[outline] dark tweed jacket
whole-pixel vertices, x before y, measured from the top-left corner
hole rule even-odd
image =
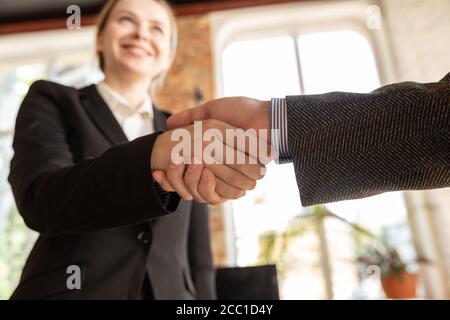
[[[408,82],[385,86],[367,94],[361,94],[338,92],[316,95],[287,97],[289,136],[289,146],[293,155],[297,181],[303,206],[364,197],[388,191],[430,189],[450,186],[450,73],[439,82],[423,84]]]

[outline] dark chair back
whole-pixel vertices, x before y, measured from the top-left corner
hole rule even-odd
[[[234,267],[220,268],[216,269],[216,279],[217,295],[219,300],[279,300],[278,283],[276,265],[262,265],[264,266],[240,267]]]

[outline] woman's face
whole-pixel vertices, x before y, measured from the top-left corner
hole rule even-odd
[[[114,70],[116,72],[125,72],[147,78],[153,78],[170,67],[170,54],[171,22],[170,17],[166,9],[158,3],[152,0],[121,0],[113,8],[103,31],[97,39],[97,50],[103,54],[105,74]]]

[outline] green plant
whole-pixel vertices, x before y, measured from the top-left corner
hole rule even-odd
[[[402,273],[407,270],[407,265],[400,257],[396,249],[392,248],[387,249],[386,252],[382,252],[378,249],[370,247],[364,253],[357,257],[357,261],[367,270],[369,267],[374,265],[380,267],[381,277],[384,278],[390,275],[394,275],[398,276]]]
[[[369,230],[356,223],[351,222],[335,214],[322,205],[317,205],[306,209],[300,214],[293,218],[287,229],[283,232],[279,233],[272,231],[267,232],[260,237],[260,242],[259,263],[276,263],[279,271],[280,279],[284,277],[286,269],[290,266],[286,258],[286,253],[288,246],[292,240],[312,231],[318,233],[323,220],[329,218],[338,220],[347,225],[351,228],[356,248],[357,261],[361,270],[361,274],[367,274],[368,266],[379,266],[382,278],[391,275],[400,275],[403,271],[407,271],[413,263],[428,263],[427,259],[421,256],[413,261],[405,262],[401,257],[397,249],[386,240],[383,236],[375,234]]]
[[[412,261],[404,261],[396,248],[389,244],[383,239],[379,238],[375,238],[373,242],[367,245],[364,250],[361,251],[357,258],[357,260],[363,270],[367,270],[371,266],[378,266],[380,271],[380,275],[382,279],[386,278],[390,276],[394,276],[401,281],[401,275],[405,272],[409,272],[412,265],[418,263],[429,263],[428,259],[420,256]]]
[[[323,219],[334,214],[327,210],[325,206],[317,205],[305,209],[298,215],[292,219],[285,231],[281,232],[272,231],[268,231],[262,234],[259,239],[259,250],[258,263],[261,264],[275,263],[277,267],[277,271],[281,282],[284,281],[287,271],[295,266],[298,262],[288,256],[288,248],[292,241],[310,233],[317,235],[321,226]]]

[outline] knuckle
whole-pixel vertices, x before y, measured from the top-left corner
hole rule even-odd
[[[203,203],[206,201],[204,199],[198,196],[194,196],[195,201],[199,203]]]
[[[208,199],[209,201],[210,195],[209,190],[201,184],[200,184],[198,189],[198,193],[201,197],[209,202]]]
[[[208,204],[212,205],[216,205],[218,201],[215,197],[211,196],[209,196],[205,198],[205,200]]]
[[[225,200],[214,200],[210,202],[210,204],[215,206],[218,205],[222,204],[224,201]]]
[[[193,196],[197,196],[197,192],[196,192],[195,188],[194,188],[189,184],[185,184],[185,186],[188,192]]]
[[[179,193],[182,198],[187,201],[192,200],[192,196],[188,193],[184,192],[180,193]]]
[[[251,190],[255,189],[256,185],[257,184],[255,180],[251,180],[248,182],[247,189],[247,190]]]
[[[242,197],[244,192],[243,190],[237,190],[233,192],[231,197],[229,198],[234,199],[238,199]]]
[[[187,172],[186,172],[183,177],[183,180],[186,185],[193,186],[195,183],[195,178],[194,174]]]
[[[239,193],[238,191],[231,188],[225,188],[227,189],[217,190],[217,193],[223,198],[231,199],[235,199],[238,197]]]

